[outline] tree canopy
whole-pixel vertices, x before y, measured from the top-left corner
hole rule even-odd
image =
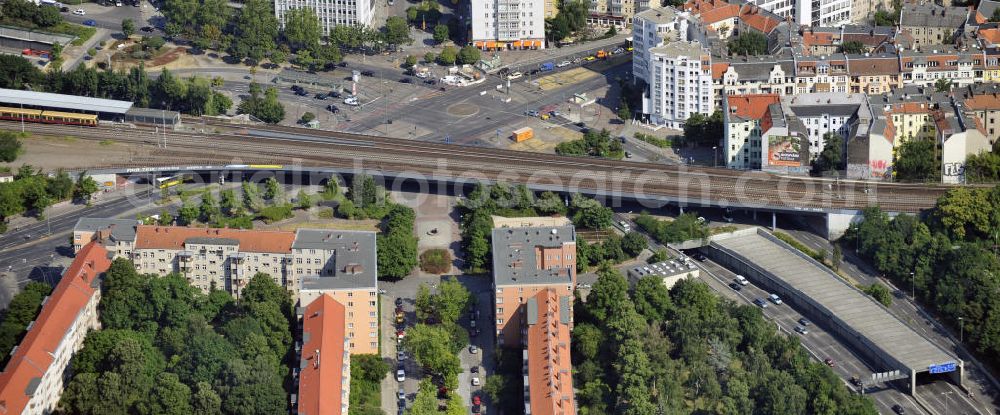
[[[755,31],[747,31],[737,36],[731,38],[727,44],[730,55],[753,56],[767,54],[767,38],[762,34]]]
[[[88,334],[81,349],[72,361],[72,377],[68,382],[60,404],[71,414],[182,414],[195,413],[218,414],[275,414],[286,410],[289,396],[285,379],[289,372],[284,360],[292,353],[292,307],[289,294],[268,275],[257,273],[243,289],[240,302],[236,304],[228,293],[214,290],[206,294],[192,287],[184,277],[172,274],[162,277],[138,274],[130,260],[116,259],[106,273],[102,285],[103,299],[99,306],[102,329]]]
[[[821,363],[811,361],[797,339],[785,337],[775,331],[773,324],[766,322],[758,309],[719,298],[705,284],[694,279],[681,280],[668,292],[656,277],[642,278],[630,294],[626,280],[615,270],[606,268],[598,272],[598,279],[585,302],[576,302],[572,346],[576,397],[581,415],[680,413],[752,413],[789,414],[808,413],[873,415],[877,413],[870,399],[851,393],[831,370]]]
[[[895,161],[893,165],[897,180],[904,181],[940,181],[940,170],[936,155],[935,145],[933,140],[912,139],[903,143],[898,150]]]
[[[596,131],[590,130],[585,133],[582,139],[573,140],[560,143],[556,146],[555,150],[556,154],[563,155],[586,156],[590,156],[614,159],[619,160],[624,158],[624,149],[620,140],[612,138],[610,132],[603,128],[600,132]]]

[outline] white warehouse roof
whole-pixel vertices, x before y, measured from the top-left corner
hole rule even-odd
[[[123,114],[132,107],[133,102],[61,94],[7,89],[0,88],[0,105],[26,105],[56,109],[93,112]]]

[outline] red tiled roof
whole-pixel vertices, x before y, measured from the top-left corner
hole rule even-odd
[[[345,307],[328,294],[324,294],[306,306],[303,318],[303,341],[299,379],[298,402],[298,415],[342,414],[342,406],[348,403],[347,397],[343,395],[345,382],[350,382],[350,377],[344,374],[345,342]]]
[[[28,395],[29,385],[36,384],[54,362],[53,355],[81,312],[99,289],[95,281],[99,275],[107,270],[111,263],[106,249],[96,242],[92,242],[83,247],[56,286],[48,300],[42,308],[32,327],[17,348],[0,377],[0,414],[21,414],[33,395]]]
[[[720,62],[711,64],[712,78],[715,79],[721,79],[730,66],[728,62]]]
[[[1000,44],[1000,29],[996,28],[990,28],[988,29],[981,29],[977,32],[979,37],[986,40],[992,44]]]
[[[965,107],[975,110],[993,110],[1000,109],[1000,96],[994,93],[989,93],[974,96],[965,100]]]
[[[868,57],[852,59],[849,65],[850,74],[857,76],[895,75],[900,73],[898,59],[894,56],[890,57]]]
[[[556,290],[550,288],[541,291],[534,297],[538,306],[537,322],[529,326],[527,330],[528,374],[529,397],[531,413],[535,415],[576,414],[570,358],[570,330],[568,325],[561,322],[561,313],[566,313],[570,311],[560,309],[560,301]]]
[[[769,105],[781,102],[778,94],[749,94],[747,95],[731,95],[726,97],[728,105],[729,114],[737,116],[744,119],[754,119],[758,120],[763,118],[767,115]]]
[[[744,7],[741,11],[740,18],[744,24],[766,35],[776,28],[782,21],[762,14],[760,12],[759,6],[752,6],[750,7]]]
[[[189,227],[138,225],[136,232],[136,244],[135,249],[163,249],[178,250],[183,249],[185,241],[191,238],[218,238],[233,239],[239,241],[241,251],[250,252],[289,253],[295,238],[294,232],[228,229],[194,228]]]
[[[802,43],[804,47],[821,46],[831,46],[836,44],[835,42],[834,33],[824,32],[817,33],[809,31],[805,31],[802,36]]]
[[[690,0],[683,5],[683,9],[690,12],[695,15],[699,16],[702,21],[707,25],[738,17],[739,13],[739,6],[720,0]]]

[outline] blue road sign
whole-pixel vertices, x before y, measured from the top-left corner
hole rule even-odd
[[[934,374],[946,373],[954,371],[957,369],[957,364],[954,362],[942,363],[944,364],[933,365],[929,366],[929,373]]]

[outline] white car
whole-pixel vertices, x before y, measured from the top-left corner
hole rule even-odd
[[[473,376],[471,382],[472,386],[480,386],[481,384],[480,378],[477,376]]]
[[[735,277],[735,281],[740,284],[740,285],[745,286],[749,284],[748,280],[743,276],[741,275],[736,275]]]
[[[520,72],[512,72],[508,77],[508,79],[512,80],[521,78],[524,75]]]
[[[557,67],[563,67],[567,66],[571,64],[571,62],[567,60],[565,60],[557,64]]]
[[[348,105],[355,106],[359,105],[357,97],[351,96],[346,98],[345,98],[343,102]]]
[[[396,375],[396,379],[398,382],[402,382],[406,380],[405,371],[401,368],[397,370]]]
[[[81,9],[77,9],[73,11],[73,14],[76,15],[82,16],[86,14],[85,10]]]

